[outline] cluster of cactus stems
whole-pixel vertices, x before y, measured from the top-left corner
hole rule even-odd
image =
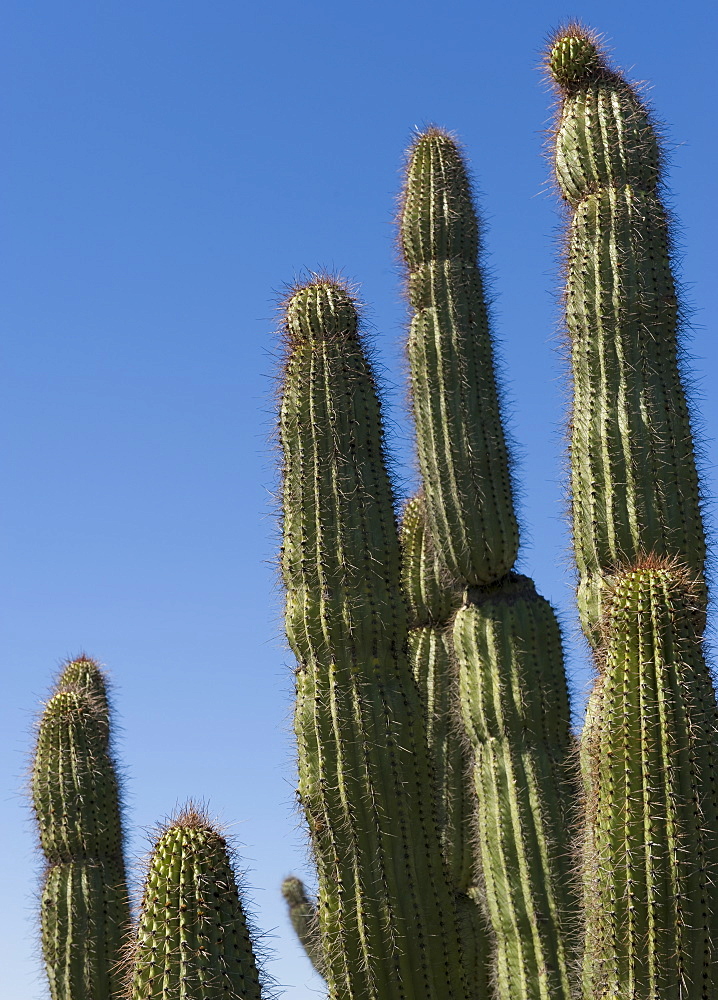
[[[547,68],[561,95],[555,138],[555,178],[571,213],[566,254],[566,322],[572,353],[571,477],[579,612],[598,669],[580,741],[574,738],[559,626],[553,608],[515,568],[520,534],[482,276],[479,226],[464,158],[453,136],[433,126],[417,136],[409,152],[398,228],[411,316],[408,353],[421,489],[406,505],[400,522],[386,462],[381,407],[353,293],[343,282],[323,274],[291,289],[285,304],[280,433],[283,456],[283,573],[287,637],[297,660],[295,726],[301,804],[309,830],[318,883],[316,901],[293,876],[282,887],[294,928],[333,1000],[706,1000],[718,992],[718,712],[702,645],[706,611],[705,544],[690,422],[678,361],[678,313],[656,128],[635,89],[608,66],[592,34],[574,25],[555,34],[548,51]],[[260,999],[263,988],[227,842],[204,814],[189,806],[161,831],[149,862],[140,916],[132,931],[124,871],[117,776],[110,746],[110,716],[102,671],[85,657],[66,666],[41,719],[33,776],[33,800],[47,869],[42,904],[42,941],[53,1000]]]
[[[124,858],[118,772],[111,750],[111,713],[104,673],[97,662],[84,656],[66,664],[40,718],[31,778],[33,807],[46,868],[41,903],[41,941],[51,1000],[262,1000],[262,983],[236,879],[234,858],[225,838],[203,811],[190,804],[160,829],[148,861],[143,896],[136,927],[132,927]]]

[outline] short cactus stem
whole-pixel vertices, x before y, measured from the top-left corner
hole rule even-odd
[[[569,760],[572,748],[569,707],[563,670],[561,638],[553,611],[527,578],[513,574],[496,587],[473,590],[455,617],[454,644],[459,667],[460,697],[464,723],[474,750],[474,778],[478,802],[478,847],[485,884],[488,911],[497,941],[497,991],[502,1000],[521,998],[536,1000],[569,1000],[575,953],[577,899],[570,864],[570,836],[576,820],[574,809],[576,786]]]
[[[239,894],[231,857],[226,840],[206,816],[190,805],[159,834],[149,862],[136,939],[126,959],[131,973],[130,1000],[178,1000],[185,997],[194,1000],[260,1000],[262,992],[259,972],[244,910]]]
[[[591,778],[585,855],[586,937],[584,992],[585,1000],[616,996],[654,1000],[705,1000],[716,995],[718,979],[714,950],[718,935],[718,717],[712,684],[696,629],[696,596],[687,576],[672,563],[650,560],[621,575],[606,606],[604,622],[605,647],[600,680],[600,696],[593,700],[591,725],[585,736],[583,753]]]
[[[451,885],[447,877],[430,789],[432,781],[421,702],[406,654],[407,614],[401,591],[400,554],[392,491],[384,462],[380,412],[373,376],[364,354],[354,301],[338,282],[320,278],[292,292],[286,307],[287,360],[282,395],[280,430],[284,456],[284,541],[281,561],[287,590],[286,631],[297,659],[295,727],[298,743],[300,798],[309,826],[318,874],[318,914],[329,996],[360,1000],[458,1000],[468,995]]]
[[[568,237],[566,319],[571,340],[574,383],[571,454],[573,494],[574,545],[580,577],[579,603],[584,629],[591,641],[597,642],[603,595],[610,592],[613,575],[646,553],[680,560],[696,579],[702,579],[706,550],[690,420],[678,362],[679,309],[671,266],[671,244],[665,210],[660,200],[661,154],[651,117],[635,91],[619,75],[611,71],[590,36],[575,29],[557,36],[549,56],[549,67],[564,92],[554,149],[557,184],[574,212]]]
[[[125,874],[117,772],[110,746],[110,718],[103,674],[94,661],[84,658],[66,666],[40,720],[32,774],[32,795],[41,848],[47,862],[41,905],[41,935],[46,969],[52,1000],[110,1000],[120,986],[118,964],[130,918]]]
[[[324,964],[322,954],[316,903],[308,897],[303,883],[298,877],[290,876],[283,881],[281,891],[286,902],[290,921],[307,957],[316,971],[322,976]]]

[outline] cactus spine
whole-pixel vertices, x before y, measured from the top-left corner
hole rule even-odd
[[[418,137],[410,153],[401,219],[401,242],[408,270],[408,294],[413,311],[409,341],[411,383],[419,459],[433,540],[453,582],[464,589],[464,602],[454,619],[454,644],[459,667],[461,711],[475,755],[474,780],[479,800],[478,843],[489,912],[497,944],[496,976],[499,994],[504,999],[569,997],[571,949],[567,925],[573,902],[567,865],[570,785],[564,763],[570,747],[569,710],[559,631],[549,605],[537,595],[530,581],[512,572],[518,549],[518,528],[513,505],[508,451],[503,430],[486,306],[478,262],[478,226],[465,167],[455,141],[440,129],[432,128]]]
[[[566,302],[574,372],[572,447],[574,543],[580,576],[579,603],[585,632],[597,649],[599,675],[583,740],[584,775],[588,788],[585,876],[586,924],[584,996],[646,1000],[708,1000],[718,986],[713,949],[718,939],[718,824],[715,739],[718,722],[714,692],[701,648],[706,596],[704,577],[705,545],[690,424],[677,358],[678,307],[671,269],[669,232],[660,198],[661,160],[657,138],[646,108],[626,81],[608,68],[591,36],[573,27],[555,37],[548,64],[563,97],[556,139],[556,177],[573,213],[569,235]]]
[[[400,554],[392,491],[384,463],[380,412],[373,379],[359,336],[356,307],[346,289],[330,279],[319,278],[292,292],[286,307],[287,359],[281,405],[280,431],[284,455],[284,539],[281,564],[287,589],[286,632],[297,658],[295,723],[299,758],[299,796],[308,821],[319,877],[318,914],[330,997],[403,1000],[416,996],[446,1000],[468,996],[451,889],[444,866],[431,795],[433,777],[426,746],[422,707],[406,653],[407,615],[401,591]]]
[[[117,774],[110,748],[110,720],[104,677],[95,661],[82,658],[67,665],[45,707],[40,723],[32,771],[32,797],[41,848],[47,864],[41,902],[41,935],[46,971],[53,1000],[111,1000],[121,981],[117,968],[125,935],[129,929],[129,907],[125,875]]]
[[[159,834],[149,863],[136,940],[131,951],[131,999],[138,1000],[261,1000],[262,993],[259,972],[226,841],[204,815],[190,805]]]

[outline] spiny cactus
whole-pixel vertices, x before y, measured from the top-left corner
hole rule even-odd
[[[716,750],[718,711],[701,644],[705,615],[705,544],[690,422],[678,362],[678,312],[665,210],[660,200],[661,154],[651,117],[633,88],[607,65],[589,33],[573,27],[553,40],[548,66],[563,95],[556,137],[556,177],[572,213],[567,259],[566,317],[572,347],[574,398],[571,447],[575,552],[580,575],[579,605],[586,634],[597,648],[598,678],[583,739],[583,756],[588,805],[584,874],[586,911],[584,997],[618,997],[634,1000],[708,1000],[718,987],[714,950],[718,942],[718,828]]]
[[[281,564],[287,591],[286,630],[297,659],[295,724],[299,758],[299,794],[309,827],[319,880],[318,915],[330,996],[389,1000],[412,997],[459,999],[468,996],[452,892],[442,857],[432,795],[433,777],[426,743],[421,702],[406,654],[407,616],[401,589],[400,554],[392,491],[384,463],[379,404],[359,332],[356,306],[344,286],[321,276],[289,294],[284,317],[288,356],[283,379],[280,431],[284,457],[284,538]]]
[[[262,990],[260,975],[226,840],[203,813],[190,804],[159,833],[149,862],[136,939],[127,959],[131,971],[130,1000],[261,1000]]]
[[[574,528],[581,619],[599,667],[580,746],[585,826],[580,854],[570,853],[578,805],[560,631],[551,607],[515,569],[519,535],[481,274],[477,222],[463,158],[452,136],[433,127],[417,137],[409,155],[400,222],[412,317],[408,352],[423,492],[407,506],[400,540],[384,453],[380,410],[352,296],[344,284],[324,275],[293,289],[287,299],[280,432],[284,456],[282,570],[287,590],[286,629],[297,659],[295,728],[299,747],[299,795],[309,826],[319,882],[316,910],[296,878],[283,885],[298,933],[336,1000],[570,1000],[710,1000],[718,987],[718,709],[702,646],[706,604],[705,543],[689,416],[678,363],[678,308],[661,186],[661,152],[650,116],[637,94],[606,62],[591,34],[573,25],[553,37],[547,65],[563,96],[555,140],[557,182],[572,212],[567,251],[567,316],[575,381],[571,452]],[[109,711],[101,671],[83,657],[67,666],[41,720],[33,776],[33,801],[48,867],[43,895],[43,943],[53,1000],[109,1000],[119,987],[116,957],[128,920],[116,775],[109,747]],[[225,840],[203,815],[191,806],[161,831],[151,859],[137,934],[126,961],[131,1000],[261,1000],[262,985]],[[572,877],[573,866],[583,871],[583,913]],[[581,984],[576,934],[583,923],[585,941]],[[473,799],[464,781],[470,752]],[[494,947],[493,983],[486,955]]]
[[[501,998],[569,997],[572,942],[569,932],[573,905],[569,858],[572,783],[568,780],[567,759],[571,747],[569,706],[558,626],[549,604],[537,595],[531,582],[512,571],[518,550],[518,530],[482,280],[478,264],[478,227],[467,172],[456,142],[445,132],[432,127],[416,139],[409,156],[401,217],[401,243],[408,272],[408,296],[413,311],[409,339],[412,400],[427,512],[437,553],[454,585],[463,588],[463,602],[455,616],[453,638],[459,671],[461,713],[474,753],[474,779],[478,802],[478,846],[490,917],[496,937],[498,991]]]
[[[549,66],[563,93],[555,144],[556,176],[562,195],[573,210],[567,250],[566,321],[571,340],[574,386],[571,447],[574,545],[580,577],[579,606],[586,635],[595,638],[601,615],[602,596],[616,571],[651,553],[677,558],[695,579],[705,601],[704,569],[706,549],[689,416],[678,361],[678,302],[671,267],[671,245],[665,210],[659,197],[662,159],[655,129],[644,103],[622,77],[609,69],[589,34],[575,28],[557,38],[549,55]]]
[[[129,906],[125,875],[117,773],[110,747],[110,720],[104,678],[97,663],[84,657],[67,664],[40,720],[32,774],[32,797],[41,848],[47,864],[41,902],[41,934],[46,971],[53,1000],[109,1000],[119,987],[118,963],[124,938],[129,930]]]
[[[294,930],[305,952],[316,972],[323,976],[324,964],[321,947],[316,903],[308,897],[303,882],[295,876],[290,876],[283,881],[281,891],[287,905],[287,910]]]
[[[434,767],[434,797],[438,810],[439,835],[455,896],[467,973],[476,997],[488,996],[490,992],[492,942],[481,905],[482,892],[479,886],[475,849],[474,805],[470,771],[471,757],[458,709],[458,677],[451,640],[451,622],[461,600],[460,592],[447,581],[447,574],[439,559],[428,529],[424,496],[420,493],[406,504],[401,523],[402,569],[403,588],[410,614],[408,642],[410,663],[424,704],[428,750]]]

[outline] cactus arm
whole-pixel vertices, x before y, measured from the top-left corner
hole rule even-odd
[[[513,504],[508,452],[503,430],[481,274],[477,263],[478,227],[466,171],[455,141],[434,127],[418,137],[410,153],[402,211],[401,243],[408,271],[408,296],[413,311],[408,348],[419,459],[432,537],[451,578],[466,592],[465,604],[454,618],[453,641],[459,670],[462,718],[475,755],[474,779],[479,801],[478,845],[491,922],[497,939],[497,986],[501,999],[568,997],[572,951],[569,918],[575,903],[563,860],[569,854],[569,825],[557,822],[551,810],[568,817],[574,788],[564,764],[571,747],[567,692],[556,623],[550,608],[527,582],[511,573],[518,549],[518,529]],[[551,641],[533,650],[520,632],[524,623],[510,608],[519,599],[526,620],[542,622],[543,633],[533,625],[529,634],[542,642],[547,629]],[[549,734],[540,722],[527,737],[524,730],[538,691],[546,694],[543,705],[552,728]],[[484,692],[493,692],[495,703],[481,703]],[[497,723],[488,727],[484,715],[488,710]]]
[[[483,893],[477,884],[477,867],[474,855],[475,831],[475,797],[471,775],[471,754],[458,710],[458,676],[451,635],[451,621],[460,601],[460,593],[447,583],[447,572],[440,562],[427,527],[425,496],[421,493],[406,504],[401,523],[402,579],[410,615],[409,656],[415,678],[424,703],[429,753],[434,766],[435,793],[442,846],[455,894],[462,943],[469,979],[476,997],[491,996],[491,958],[494,946],[483,910]]]
[[[408,350],[419,463],[425,488],[428,517],[433,537],[444,562],[455,580],[473,585],[490,583],[511,570],[518,550],[518,527],[514,511],[507,450],[501,418],[481,272],[477,266],[478,226],[465,167],[454,141],[439,129],[430,129],[418,137],[411,150],[402,207],[400,241],[408,273],[408,295],[412,310]]]
[[[261,982],[245,913],[240,899],[227,843],[215,827],[194,808],[188,807],[162,831],[156,842],[150,859],[136,937],[127,960],[131,967],[130,997],[134,1000],[225,1000],[229,997],[244,1000],[262,1000]]]
[[[41,936],[46,969],[52,1000],[109,1000],[119,986],[118,962],[129,923],[129,906],[125,874],[117,772],[110,748],[110,719],[103,675],[94,661],[84,659],[68,664],[40,720],[32,774],[32,797],[41,848],[47,863],[41,901]],[[73,680],[78,686],[63,686]]]
[[[557,36],[548,59],[563,96],[556,142],[556,175],[560,190],[573,211],[568,243],[566,321],[571,340],[574,392],[571,445],[574,545],[580,576],[579,607],[585,632],[595,642],[601,613],[601,592],[615,569],[650,553],[678,558],[696,579],[703,579],[706,549],[690,420],[678,362],[678,303],[671,268],[671,246],[665,210],[660,199],[661,155],[651,118],[635,91],[606,65],[589,35],[579,32]]]
[[[281,891],[287,905],[289,917],[295,932],[309,960],[317,973],[322,976],[324,966],[319,933],[317,907],[315,902],[308,898],[303,882],[294,876],[290,876],[283,881]]]
[[[586,996],[660,997],[665,1000],[714,996],[716,976],[712,951],[718,936],[718,912],[715,883],[718,862],[717,755],[715,741],[718,719],[712,685],[696,632],[695,596],[684,572],[658,561],[622,575],[606,611],[606,641],[601,700],[594,705],[593,738],[589,758],[591,789],[586,865],[586,954],[584,982]]]
[[[334,281],[319,279],[293,292],[285,314],[289,352],[282,396],[280,430],[284,454],[284,540],[282,563],[287,592],[286,629],[298,661],[295,723],[299,758],[299,794],[310,828],[319,881],[318,908],[330,997],[401,1000],[412,996],[454,998],[467,996],[451,890],[446,874],[430,795],[431,776],[419,697],[406,655],[407,619],[400,586],[400,556],[391,488],[384,464],[379,407],[373,381],[358,334],[356,308],[346,291]]]
[[[572,446],[574,544],[580,577],[579,604],[585,633],[596,648],[599,676],[581,743],[588,808],[584,852],[586,927],[583,982],[585,998],[617,996],[638,1000],[706,1000],[715,993],[716,975],[712,950],[718,940],[718,813],[716,809],[716,700],[701,648],[707,592],[704,576],[705,543],[690,421],[678,363],[678,309],[671,267],[670,238],[660,197],[661,156],[651,119],[635,91],[607,66],[592,36],[574,27],[554,37],[548,66],[563,95],[556,137],[556,177],[573,213],[568,243],[566,317],[571,340],[575,389]]]
[[[571,927],[569,923],[573,900],[570,855],[565,845],[575,822],[567,762],[569,750],[569,708],[563,673],[561,638],[551,605],[538,596],[528,578],[513,575],[494,588],[475,593],[456,615],[453,638],[460,669],[460,699],[465,725],[475,749],[474,774],[479,808],[478,841],[480,846],[488,909],[497,939],[497,985],[501,997],[568,997],[570,993]]]

